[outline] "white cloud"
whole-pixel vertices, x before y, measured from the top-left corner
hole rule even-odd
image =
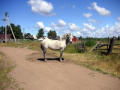
[[[65,27],[66,26],[66,22],[60,19],[59,21],[58,19],[58,26],[61,27]]]
[[[51,27],[49,27],[45,26],[43,22],[42,21],[38,21],[37,23],[37,27],[41,28],[48,32],[49,31],[51,30]]]
[[[94,19],[88,19],[88,22],[92,23],[96,23],[96,20]]]
[[[120,22],[116,22],[115,25],[116,27],[120,29]]]
[[[51,28],[52,26],[55,30],[59,28],[53,21],[51,24]]]
[[[70,33],[72,32],[68,29],[67,29],[63,30],[64,35],[66,33]]]
[[[59,28],[64,28],[66,26],[66,22],[64,20],[60,19],[59,19],[56,24],[53,22],[52,21],[51,25],[55,30],[61,29]]]
[[[69,29],[72,30],[80,30],[80,27],[73,23],[72,23],[70,24],[69,25]]]
[[[93,2],[92,5],[92,9],[96,10],[100,15],[104,16],[108,16],[112,13],[110,11],[105,8],[101,7],[97,5],[97,2]]]
[[[52,3],[48,2],[44,0],[29,0],[28,2],[31,6],[32,11],[38,13],[42,15],[48,15],[46,16],[52,15],[56,15],[51,11],[53,11],[53,7]]]
[[[78,36],[82,36],[82,33],[80,32],[76,32],[77,37]]]
[[[82,33],[84,37],[94,37],[94,32],[93,31],[88,29],[89,28],[84,27],[82,30]]]
[[[120,21],[120,17],[118,17],[117,20]]]
[[[87,17],[85,18],[89,18],[93,15],[90,13],[84,13],[83,16]]]
[[[44,23],[40,21],[39,22],[38,20],[37,25],[39,28],[44,28]]]
[[[95,28],[92,24],[84,23],[83,22],[83,26],[88,29],[92,30],[96,29]]]
[[[45,27],[45,29],[48,33],[51,29],[51,27]]]
[[[116,22],[113,26],[109,26],[108,24],[103,27],[99,28],[95,30],[94,31],[94,32],[90,30],[86,29],[88,28],[83,28],[82,31],[83,36],[87,36],[96,37],[111,37],[116,36],[116,37],[120,35],[120,22]]]

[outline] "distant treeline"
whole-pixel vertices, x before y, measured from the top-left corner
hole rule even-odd
[[[27,39],[34,39],[33,35],[32,35],[29,33],[25,33],[23,37],[23,34],[21,28],[21,26],[20,25],[16,25],[12,23],[11,26],[13,30],[14,34],[17,40],[18,39],[24,39],[22,38]],[[9,25],[7,25],[7,34],[11,34],[11,39],[14,39]],[[5,29],[6,27],[5,26],[1,26],[0,29],[0,34],[5,34]]]
[[[22,34],[20,25],[17,25],[11,24],[11,26],[15,35],[16,39],[22,39],[23,37],[23,32]],[[5,34],[5,26],[1,26],[0,29],[0,34]],[[7,25],[7,34],[12,34],[11,30],[9,25]],[[11,38],[13,39],[13,35]]]

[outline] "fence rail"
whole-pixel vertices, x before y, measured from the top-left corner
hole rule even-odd
[[[16,39],[16,42],[19,42],[25,40],[29,40],[27,39]],[[8,42],[15,42],[14,39],[10,39],[8,40],[6,41]],[[5,42],[5,40],[1,39],[0,38],[0,42]]]
[[[97,50],[106,50],[106,54],[108,55],[112,53],[113,49],[115,50],[119,50],[120,48],[118,48],[120,45],[120,44],[115,43],[115,38],[113,38],[115,37],[111,38],[109,43],[108,44],[98,43],[89,51]],[[103,49],[103,47],[107,47],[105,48]],[[117,42],[118,42],[118,41],[117,40]],[[116,46],[118,47],[115,47]]]

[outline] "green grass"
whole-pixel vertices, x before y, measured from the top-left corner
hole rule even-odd
[[[8,61],[4,54],[0,52],[0,90],[10,90],[8,89],[13,90],[23,90],[21,87],[20,89],[17,83],[14,78],[10,75],[10,72],[15,68],[15,64],[14,66],[13,63]]]
[[[85,42],[85,46],[90,47],[94,46],[96,44],[96,40],[88,40]]]
[[[115,76],[119,78],[120,78],[120,54],[112,54],[107,56],[103,54],[102,54],[98,51],[96,51],[89,53],[88,52],[84,53],[79,53],[75,50],[74,45],[71,45],[67,47],[63,55],[66,61],[69,61],[79,65],[82,65],[90,69],[100,72],[104,74],[109,74],[113,76]],[[59,54],[57,51],[57,56],[59,56]],[[90,47],[87,47],[87,49],[90,49]],[[114,50],[113,52],[115,52]]]
[[[78,43],[74,43],[69,45],[66,47],[64,52],[69,53],[82,53],[81,44],[79,41]]]
[[[87,54],[89,53],[83,54],[72,54],[64,53],[64,57],[66,61],[67,59],[68,63],[69,61],[79,65],[82,65],[92,70],[94,70],[100,72],[104,74],[109,74],[113,76],[115,76],[119,78],[120,78],[120,60],[118,59],[113,59],[116,61],[113,61],[109,56],[110,59],[106,60],[108,61],[104,60],[109,57],[108,56],[104,57],[105,56],[101,57],[100,55],[93,54]],[[100,56],[101,58],[98,57]]]
[[[78,52],[76,48],[75,49],[75,44],[70,44],[70,46],[69,44],[65,50],[66,53],[77,53]]]
[[[40,50],[40,42],[31,40],[22,40],[24,41],[16,42],[15,44],[15,42],[1,43],[0,44],[1,47],[15,47],[18,48],[16,47],[22,48],[26,47],[27,48],[35,50]]]

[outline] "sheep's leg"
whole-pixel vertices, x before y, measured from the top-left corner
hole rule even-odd
[[[60,54],[60,63],[62,60],[63,51],[61,49]]]
[[[46,57],[46,53],[47,49],[41,45],[42,53],[43,51],[44,61],[47,61]]]
[[[46,56],[46,50],[45,48],[43,52],[44,54],[44,61],[46,62],[47,61]]]

